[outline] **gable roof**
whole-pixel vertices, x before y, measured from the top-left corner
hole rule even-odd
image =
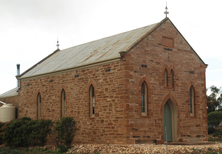
[[[19,76],[19,78],[24,78],[54,72],[73,68],[91,64],[115,59],[120,59],[121,56],[120,53],[122,51],[128,52],[132,48],[161,25],[168,20],[171,20],[168,18],[164,18],[161,22],[144,27],[133,30],[112,36],[94,41],[83,44],[66,49],[62,50],[57,50],[36,64]],[[199,56],[195,52],[202,62],[206,65]]]

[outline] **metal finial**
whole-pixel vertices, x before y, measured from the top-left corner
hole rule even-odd
[[[167,1],[166,4],[166,8],[165,6],[166,12],[165,10],[164,15],[165,13],[167,18],[167,13],[168,14],[170,13],[166,10],[168,9],[167,6]]]
[[[59,42],[57,37],[57,43],[56,47],[57,45],[57,49],[59,49]]]

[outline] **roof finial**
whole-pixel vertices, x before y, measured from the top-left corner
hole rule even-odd
[[[57,43],[56,47],[57,45],[57,50],[59,50],[59,42],[57,37]]]
[[[169,12],[167,12],[167,8],[168,10],[167,5],[167,1],[166,4],[166,8],[165,6],[166,11],[163,13],[166,14],[166,18],[168,13],[169,15]]]

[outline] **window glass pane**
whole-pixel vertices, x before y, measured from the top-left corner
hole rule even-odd
[[[142,113],[146,113],[147,111],[146,112],[147,108],[147,86],[145,82],[146,81],[144,81],[141,86],[141,107]]]
[[[94,97],[94,87],[92,86],[91,85],[92,89],[92,97]]]
[[[40,119],[41,119],[41,96],[39,92],[37,99],[38,99],[37,102],[38,102],[37,109],[37,118]]]
[[[173,84],[174,80],[173,82],[174,76],[173,78],[174,74],[172,69],[171,72],[171,87],[172,87],[175,85]]]
[[[92,114],[94,114],[95,113],[94,108],[95,104],[94,103],[94,96],[92,99],[92,104],[93,102],[92,106],[93,104],[93,109]]]
[[[192,113],[192,102],[190,102],[190,113]]]
[[[145,95],[141,95],[141,99],[142,107],[142,111],[144,114],[145,110]]]
[[[61,108],[62,117],[65,117],[66,111],[65,113],[66,109],[66,105],[65,98],[65,92],[63,88],[62,93],[62,97],[61,95],[62,99],[61,97],[62,101],[61,103],[62,109]]]
[[[94,89],[93,85],[91,85],[90,88],[90,114],[93,115],[95,114],[95,102]]]
[[[41,95],[39,93],[39,103],[41,103]]]
[[[144,96],[145,92],[145,83],[143,81],[141,88],[141,94],[143,94]]]
[[[167,86],[167,70],[165,68],[164,75],[164,85]]]
[[[191,87],[190,90],[190,111],[191,115],[193,113],[192,109],[193,111],[193,87]]]

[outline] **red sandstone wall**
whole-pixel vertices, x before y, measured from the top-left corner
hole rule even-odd
[[[205,66],[194,52],[168,20],[150,35],[147,37],[129,52],[125,56],[127,63],[127,83],[128,103],[127,107],[129,122],[128,127],[129,139],[128,143],[140,142],[150,140],[159,139],[163,138],[163,108],[165,103],[169,98],[175,104],[177,111],[177,140],[180,138],[185,138],[189,141],[203,140],[207,140],[207,121],[205,75]],[[141,85],[143,81],[146,81],[148,85],[148,116],[141,116]],[[192,84],[195,89],[195,117],[190,116],[189,88]],[[174,87],[164,87],[164,71],[165,67],[168,71],[168,86],[170,83],[170,70],[173,69],[175,78]],[[162,36],[168,37],[174,39],[174,47],[168,47],[164,46],[162,40],[163,40]],[[147,68],[141,67],[141,63],[147,65]],[[173,49],[172,51],[166,50],[163,48],[169,48]],[[189,71],[194,71],[194,74],[190,74]]]
[[[74,117],[77,121],[80,129],[75,139],[75,143],[132,143],[163,138],[163,107],[168,98],[175,104],[177,113],[177,131],[176,138],[186,138],[189,140],[207,140],[207,112],[206,107],[205,66],[195,54],[189,46],[172,25],[168,22],[166,22],[154,32],[134,47],[131,51],[126,54],[122,61],[75,71],[31,79],[21,81],[21,85],[19,103],[19,117],[28,116],[34,119],[37,119],[37,95],[40,91],[42,99],[42,118],[56,120],[61,117],[61,92],[64,87],[66,93],[67,103],[66,115]],[[146,81],[148,85],[148,116],[141,116],[141,93],[140,89],[143,81]],[[96,101],[95,112],[95,118],[89,118],[89,88],[90,84],[94,84]],[[191,118],[189,107],[189,89],[192,84],[195,89],[195,116]],[[173,69],[175,77],[174,87],[164,87],[164,70],[166,67],[168,71],[168,85],[169,79],[170,69]],[[162,45],[163,36],[174,39],[173,51],[164,50],[165,46]],[[111,68],[111,72],[105,72],[106,68]],[[147,65],[147,68],[142,68],[141,64]],[[190,74],[189,71],[194,71],[194,74]],[[74,77],[79,73],[79,78]],[[53,82],[48,81],[53,80]]]
[[[21,81],[21,88],[19,91],[20,96],[19,111],[19,117],[27,116],[36,119],[37,117],[37,95],[39,91],[41,93],[42,103],[41,110],[43,119],[48,119],[57,120],[61,118],[61,92],[64,88],[66,95],[66,116],[73,116],[77,122],[79,129],[75,138],[75,143],[125,143],[127,135],[126,124],[127,119],[125,111],[126,95],[125,62],[116,62],[114,63],[108,64],[70,72],[31,79]],[[89,118],[89,88],[92,83],[95,90],[95,118]],[[110,67],[110,72],[106,72],[104,71]],[[75,78],[78,73],[79,77]],[[49,81],[53,79],[53,83]]]

